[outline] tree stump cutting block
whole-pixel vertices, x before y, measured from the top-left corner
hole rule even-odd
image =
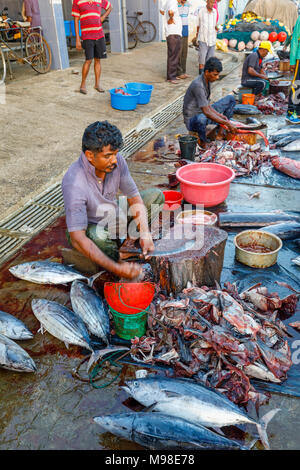
[[[215,281],[219,282],[223,266],[225,246],[228,235],[225,231],[212,226],[204,226],[204,230],[197,228],[201,234],[197,236],[196,244],[193,250],[171,255],[151,258],[150,263],[153,271],[154,281],[160,284],[161,288],[168,293],[178,294],[186,287],[188,282],[200,287],[204,285],[211,286],[215,286]]]

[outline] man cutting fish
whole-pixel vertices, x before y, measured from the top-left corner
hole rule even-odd
[[[144,256],[148,255],[155,249],[149,227],[149,223],[156,218],[164,202],[164,194],[158,189],[150,189],[139,192],[135,183],[130,174],[126,161],[119,152],[123,142],[122,135],[118,128],[106,121],[102,122],[98,121],[88,126],[85,130],[82,140],[82,151],[78,160],[72,164],[63,178],[62,187],[68,233],[68,239],[74,248],[98,265],[120,277],[134,279],[143,271],[137,263],[125,263],[119,253],[122,238],[138,239]],[[117,195],[120,191],[126,197],[118,199],[121,203],[117,204]],[[127,203],[130,208],[127,212]]]
[[[272,52],[271,43],[268,41],[262,41],[260,45],[258,50],[250,54],[246,59],[243,66],[242,75],[242,81],[241,79],[242,86],[252,88],[253,94],[258,95],[262,93],[266,87],[268,79],[267,75],[263,70],[262,65],[263,59],[267,56],[269,52]]]
[[[208,124],[215,123],[227,128],[231,133],[236,133],[236,127],[230,121],[233,115],[233,111],[236,104],[235,97],[228,95],[212,105],[210,105],[211,84],[219,79],[219,75],[223,68],[220,60],[215,57],[211,57],[205,64],[203,74],[199,75],[190,85],[186,92],[184,99],[183,110],[184,121],[188,131],[197,132],[200,140],[200,144],[204,149],[207,144],[207,140],[206,129]],[[216,138],[222,138],[223,128],[220,128]]]

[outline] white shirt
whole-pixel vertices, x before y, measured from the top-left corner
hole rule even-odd
[[[210,47],[216,44],[217,33],[215,27],[216,27],[217,13],[215,9],[213,8],[212,12],[209,12],[206,6],[199,9],[198,20],[199,32],[198,37],[198,41],[206,43]]]
[[[165,36],[167,37],[170,35],[178,35],[182,36],[182,22],[178,9],[178,4],[177,0],[166,0],[163,4],[163,8],[160,8],[165,11],[164,18],[164,24]],[[172,11],[174,14],[173,18],[174,22],[175,23],[169,24],[168,25],[168,21],[170,18],[168,11]]]

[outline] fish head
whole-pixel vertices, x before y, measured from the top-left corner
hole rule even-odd
[[[146,406],[150,406],[157,401],[165,399],[165,394],[159,387],[158,383],[142,379],[138,379],[134,380],[125,382],[125,386],[122,387],[127,393],[137,401]]]
[[[126,413],[122,414],[109,415],[96,417],[95,416],[94,421],[106,431],[126,439],[130,439],[131,434],[133,429],[133,424],[135,417],[135,413]]]
[[[16,277],[21,279],[25,279],[28,278],[39,269],[39,263],[37,262],[26,262],[9,268],[10,273],[14,275]]]

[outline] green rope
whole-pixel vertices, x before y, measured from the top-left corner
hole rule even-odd
[[[120,351],[116,351],[101,361],[93,368],[89,374],[89,376],[90,384],[96,389],[100,389],[105,388],[110,385],[117,380],[120,375],[122,370],[122,366],[114,361],[114,359],[119,359],[116,356],[120,354]],[[111,365],[112,365],[119,368],[120,369],[117,375],[110,381],[102,385],[98,386],[94,384],[94,381],[99,372],[103,370],[103,364],[108,361]],[[124,353],[123,350],[122,353]]]

